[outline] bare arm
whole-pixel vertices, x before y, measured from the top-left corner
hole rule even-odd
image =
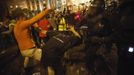
[[[70,29],[71,32],[76,36],[80,38],[81,38],[80,34],[74,29],[74,26],[71,26]]]
[[[28,20],[23,21],[23,25],[22,23],[23,27],[24,28],[29,27],[30,26],[42,18],[49,13],[50,9],[46,9],[44,10],[35,16]]]

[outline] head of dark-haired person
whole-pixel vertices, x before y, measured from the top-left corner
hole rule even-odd
[[[70,25],[75,25],[77,21],[75,18],[76,14],[75,16],[75,13],[72,13],[69,15],[68,16],[66,19],[67,24]]]
[[[87,12],[89,16],[93,16],[104,12],[105,8],[105,1],[103,0],[95,0],[91,1],[91,3],[89,7],[89,10]]]
[[[76,26],[77,28],[77,23],[78,23],[77,19],[75,19],[76,14],[75,13],[71,13],[67,16],[66,17],[65,19],[68,26],[67,25],[67,30],[71,28],[69,27],[73,27],[72,26],[76,29],[77,29]]]
[[[127,0],[129,1],[125,0],[127,1],[122,2],[122,5],[121,3],[118,9],[119,12],[118,13],[120,16],[120,21],[121,25],[125,26],[125,28],[129,28],[127,27],[132,28],[134,28],[134,1],[132,0]]]
[[[88,27],[92,29],[93,25],[93,24],[90,23],[95,23],[101,19],[102,19],[103,13],[104,15],[105,7],[105,1],[103,0],[93,0],[89,3],[91,3],[88,8],[88,9],[80,22],[80,25],[78,26],[84,25],[88,25]],[[90,24],[92,25],[89,25]]]
[[[17,20],[22,19],[26,19],[27,17],[26,13],[24,12],[26,11],[22,11],[24,10],[20,8],[16,8],[16,9],[12,11],[12,18]]]

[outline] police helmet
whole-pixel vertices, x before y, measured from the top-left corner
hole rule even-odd
[[[92,7],[99,13],[103,12],[105,9],[105,1],[103,0],[92,0],[90,6],[91,7]]]

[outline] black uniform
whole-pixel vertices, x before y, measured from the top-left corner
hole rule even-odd
[[[63,75],[64,73],[61,62],[61,58],[63,57],[65,51],[69,48],[70,48],[75,45],[78,44],[78,43],[80,39],[77,37],[73,35],[71,34],[73,33],[64,32],[66,33],[59,33],[59,34],[54,36],[48,40],[48,41],[43,49],[43,56],[42,60],[45,66],[47,67],[48,65],[53,67],[56,73],[56,75]]]

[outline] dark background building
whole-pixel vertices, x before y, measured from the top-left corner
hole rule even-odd
[[[8,10],[7,2],[10,0],[0,0],[0,20],[1,20],[5,19],[6,15],[7,17],[9,13]]]

